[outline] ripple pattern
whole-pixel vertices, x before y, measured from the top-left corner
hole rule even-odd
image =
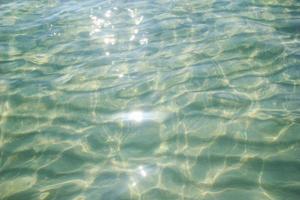
[[[296,0],[242,0],[238,1],[220,0],[161,0],[145,1],[107,0],[103,1],[93,0],[80,1],[64,0],[0,0],[0,199],[7,200],[101,200],[183,200],[230,200],[234,199],[253,200],[300,200],[300,2]]]

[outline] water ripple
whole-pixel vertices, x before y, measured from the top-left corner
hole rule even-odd
[[[0,4],[0,199],[6,200],[29,199],[72,199],[77,200],[100,199],[187,199],[191,200],[198,199],[299,199],[300,162],[299,158],[300,104],[299,37],[300,5],[297,0],[218,1],[214,0],[104,1],[89,0],[80,2],[61,0],[33,1],[4,1]]]

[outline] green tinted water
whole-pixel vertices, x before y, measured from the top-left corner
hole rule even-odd
[[[296,0],[243,0],[239,1],[213,0],[108,1],[92,0],[85,1],[57,0],[0,0],[0,199],[5,200],[70,200],[113,200],[125,199],[160,200],[176,199],[195,200],[296,200],[300,199],[300,39],[300,2]]]

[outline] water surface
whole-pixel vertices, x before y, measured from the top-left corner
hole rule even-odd
[[[7,200],[128,200],[173,200],[177,199],[186,200],[296,200],[300,199],[300,30],[300,2],[296,0],[177,0],[130,1],[70,0],[0,0],[0,199]]]

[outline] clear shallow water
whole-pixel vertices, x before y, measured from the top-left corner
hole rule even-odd
[[[268,199],[296,200],[300,198],[300,109],[300,72],[299,68],[300,22],[300,2],[295,0],[216,1],[166,1],[72,1],[64,0],[32,1],[28,0],[12,1],[0,0],[0,199],[10,200],[27,199],[64,199],[85,200],[135,199],[152,200],[183,199],[224,200],[241,199],[245,200]]]

